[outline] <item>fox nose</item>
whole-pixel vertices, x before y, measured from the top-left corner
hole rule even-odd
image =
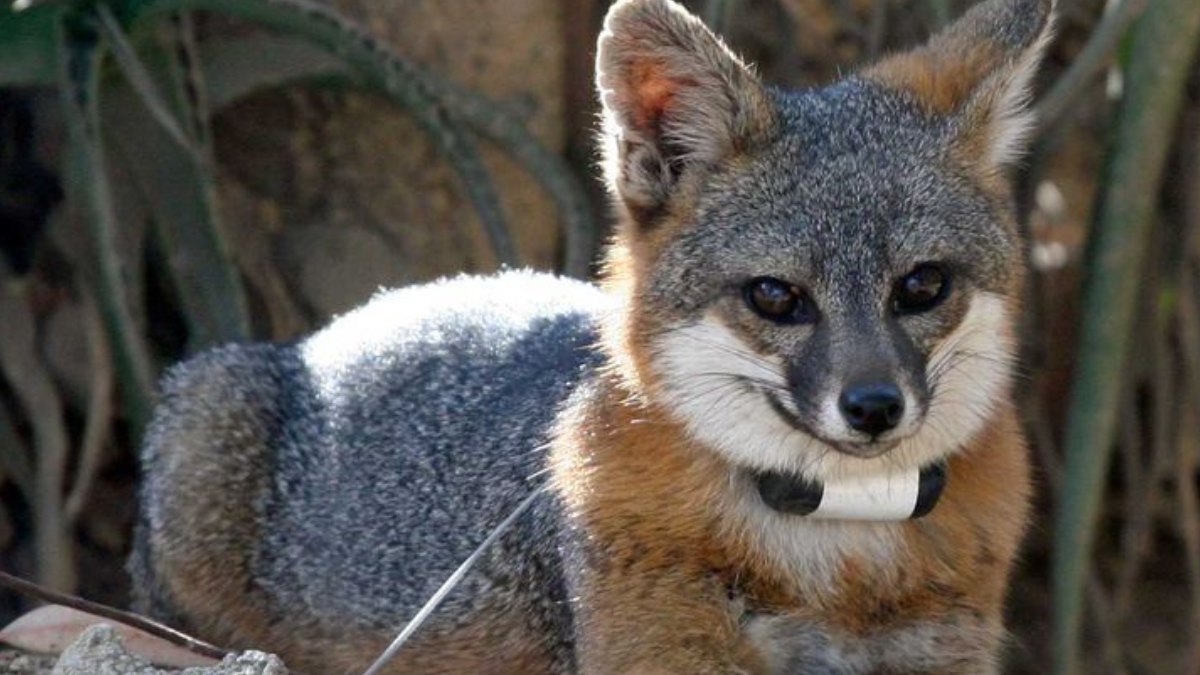
[[[839,407],[844,418],[851,427],[875,437],[898,426],[904,411],[904,401],[903,394],[896,385],[889,382],[869,382],[849,386],[840,394]]]

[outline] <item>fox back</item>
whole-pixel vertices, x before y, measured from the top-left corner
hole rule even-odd
[[[500,519],[535,488],[546,492],[473,570],[393,666],[395,673],[508,673],[656,675],[994,673],[1003,638],[1002,599],[1028,511],[1028,469],[1010,385],[1024,268],[1007,174],[1029,128],[1028,87],[1050,31],[1050,0],[986,0],[916,50],[895,55],[827,87],[792,92],[767,87],[693,16],[671,0],[619,0],[610,10],[597,49],[597,82],[604,111],[604,167],[618,221],[599,287],[527,273],[460,279],[384,294],[298,344],[221,347],[173,369],[145,444],[142,519],[132,569],[143,608],[219,642],[274,650],[301,671],[360,671]],[[813,487],[873,503],[872,488],[934,467],[947,476],[940,502],[918,521],[874,510],[845,521],[801,514],[774,497]]]
[[[289,655],[289,665],[310,672],[360,671],[488,533],[490,527],[539,483],[551,421],[574,387],[596,363],[595,317],[607,301],[594,287],[526,272],[493,278],[462,278],[423,288],[386,293],[303,342],[281,345],[232,345],[214,350],[173,368],[163,382],[163,398],[145,442],[142,521],[132,565],[139,607],[221,644],[268,648]],[[457,589],[429,628],[434,633],[464,624],[481,633],[470,652],[492,659],[561,658],[569,623],[557,546],[558,516],[551,501],[539,503]],[[545,636],[523,642],[506,639],[506,633]],[[443,652],[443,669],[455,662]]]

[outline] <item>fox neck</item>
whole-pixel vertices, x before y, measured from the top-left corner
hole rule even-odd
[[[620,395],[625,399],[645,403],[656,384],[656,377],[652,370],[642,365],[650,362],[649,341],[643,338],[660,330],[655,318],[640,310],[645,304],[641,299],[649,276],[649,261],[655,257],[665,238],[670,237],[672,224],[663,222],[663,229],[636,236],[633,231],[637,224],[624,221],[618,228],[622,234],[605,250],[599,283],[602,289],[616,299],[615,310],[606,316],[600,327],[599,348],[605,357],[607,368]]]

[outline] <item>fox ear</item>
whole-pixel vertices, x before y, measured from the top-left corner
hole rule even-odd
[[[604,111],[604,157],[607,182],[637,221],[651,219],[667,205],[679,180],[686,175],[750,149],[768,134],[774,123],[771,105],[759,80],[703,23],[672,0],[620,0],[610,8],[597,48],[597,84]]]
[[[934,114],[953,115],[959,126],[958,145],[964,157],[988,173],[1003,169],[1025,152],[1026,138],[1034,120],[1029,104],[1031,82],[1052,35],[1054,0],[985,0],[937,34],[925,46],[886,59],[865,71],[864,76],[883,85],[908,92],[924,107]]]

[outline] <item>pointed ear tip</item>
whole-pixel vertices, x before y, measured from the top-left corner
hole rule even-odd
[[[673,12],[680,12],[687,13],[683,7],[672,0],[617,0],[608,9],[604,22],[604,30],[607,32],[629,22],[645,18],[666,16]]]
[[[712,59],[720,60],[727,50],[719,38],[710,31],[700,19],[675,0],[617,0],[609,9],[597,42],[595,65],[597,78],[607,73],[620,73],[636,60],[672,61],[690,53],[700,65]],[[738,65],[743,65],[730,51],[727,56]]]
[[[653,36],[666,22],[675,10],[673,0],[617,0],[608,8],[597,43],[597,65],[603,62],[601,58],[607,50],[609,58],[615,52],[619,51],[622,44],[633,45],[654,40]]]
[[[1059,4],[1057,0],[1038,0],[1038,28],[1027,46],[1027,51],[1032,51],[1035,66],[1045,60],[1049,45],[1053,42],[1057,31],[1058,9]]]
[[[1039,23],[1043,23],[1046,19],[1057,8],[1058,0],[990,0],[994,7],[1006,8],[1008,12],[1032,15]],[[981,5],[987,4],[988,0],[983,0],[977,3]]]
[[[1053,28],[1057,0],[983,0],[974,4],[960,19],[944,29],[943,37],[954,35],[959,39],[976,38],[982,33],[992,35],[1008,46],[1019,48],[1038,44]]]
[[[1039,16],[1041,29],[1040,33],[1044,34],[1048,33],[1052,33],[1055,28],[1058,15],[1059,4],[1058,0],[1038,0],[1037,5],[1037,12]]]
[[[1043,43],[1053,34],[1058,5],[1058,0],[1009,0],[1014,5],[1013,10],[1020,13],[1031,15],[1033,19],[1031,28],[1024,41],[1031,46]]]

